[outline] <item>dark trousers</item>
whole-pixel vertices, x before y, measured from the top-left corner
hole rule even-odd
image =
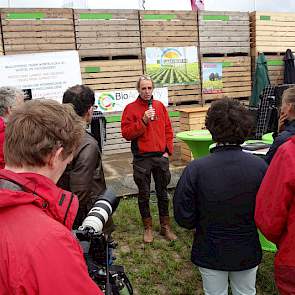
[[[150,209],[149,205],[150,193],[151,176],[152,174],[155,184],[155,188],[158,201],[158,208],[160,216],[169,216],[168,206],[169,208],[169,202],[168,198],[167,187],[171,179],[171,174],[169,170],[169,159],[164,157],[148,157],[146,158],[134,159],[133,164],[133,172],[134,180],[138,188],[139,192],[138,199],[138,203],[141,216],[144,219],[150,217]]]

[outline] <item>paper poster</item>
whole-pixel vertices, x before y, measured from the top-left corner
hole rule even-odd
[[[123,111],[126,105],[136,100],[138,96],[138,91],[134,89],[135,90],[125,90],[105,92],[95,92],[95,105],[97,106],[97,110],[103,112],[112,112]],[[168,88],[164,87],[162,88],[155,88],[153,91],[153,97],[158,100],[162,102],[166,106],[168,106]]]
[[[208,94],[213,94],[222,93],[223,84],[222,79],[222,63],[215,63],[212,62],[208,63],[202,63],[202,69],[203,81],[202,92]]]
[[[177,85],[196,84],[200,82],[198,59],[198,54],[197,47],[177,47],[173,48],[145,48],[146,60],[146,69],[147,73],[153,80],[156,85]]]
[[[12,86],[21,89],[26,89],[27,93],[31,93],[31,98],[49,98],[62,102],[62,96],[66,89],[77,84],[82,84],[79,60],[78,51],[64,51],[62,52],[36,53],[32,54],[8,55],[0,57],[0,86]]]

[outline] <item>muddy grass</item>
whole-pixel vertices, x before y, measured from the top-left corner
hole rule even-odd
[[[193,232],[179,227],[173,220],[172,225],[173,229],[178,236],[178,240],[174,242],[169,242],[159,235],[159,225],[157,209],[155,199],[151,204],[151,209],[153,218],[154,240],[152,244],[147,245],[142,242],[143,229],[137,206],[137,201],[135,197],[130,199],[122,200],[119,207],[114,215],[114,220],[117,226],[113,236],[119,245],[115,252],[117,259],[115,263],[124,265],[126,271],[133,286],[135,295],[203,295],[201,277],[196,267],[190,261],[190,255]],[[262,264],[260,265],[257,278],[257,295],[277,295],[273,278],[273,253],[265,253]]]

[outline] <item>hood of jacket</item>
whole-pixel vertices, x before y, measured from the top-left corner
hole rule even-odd
[[[32,204],[38,207],[48,215],[57,221],[65,225],[69,229],[71,230],[78,208],[78,198],[72,193],[58,188],[52,180],[42,175],[35,173],[15,173],[9,170],[3,169],[0,172],[0,210],[10,207],[21,206],[21,205]]]

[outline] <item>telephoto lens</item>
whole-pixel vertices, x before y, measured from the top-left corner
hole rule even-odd
[[[107,189],[104,193],[105,194],[101,195],[87,215],[82,224],[79,228],[80,231],[87,230],[92,231],[99,234],[102,233],[104,225],[106,224],[109,218],[116,209],[119,203],[119,199],[111,190]]]

